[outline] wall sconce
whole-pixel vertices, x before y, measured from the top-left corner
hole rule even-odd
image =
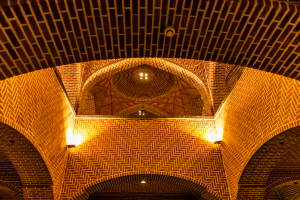
[[[219,144],[220,145],[224,142],[222,140],[218,140],[213,143],[215,144]]]

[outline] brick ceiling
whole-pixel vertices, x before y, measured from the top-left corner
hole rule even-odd
[[[140,199],[156,199],[160,200],[167,199],[188,200],[186,199],[192,200],[197,198],[193,193],[194,192],[182,186],[175,184],[165,182],[161,181],[151,180],[145,184],[141,184],[140,181],[133,181],[121,184],[116,184],[111,187],[105,188],[91,195],[90,199],[114,198],[117,199],[129,199],[133,197],[140,197]]]
[[[17,1],[3,0],[1,5],[0,16],[0,79],[48,67],[58,66],[63,64],[113,58],[152,57],[187,58],[216,61],[251,67],[299,79],[300,47],[299,43],[300,37],[299,7],[297,1],[253,0],[232,1],[216,0],[205,1],[201,0],[184,0],[180,1],[172,0],[143,0],[139,1],[121,0],[101,0],[79,1],[72,0],[60,1],[51,1],[41,0],[37,2],[33,1]],[[163,35],[165,26],[174,26],[176,34],[170,38]]]
[[[159,98],[144,100],[129,98],[118,90],[122,90],[135,92],[135,90],[123,83],[123,87],[119,89],[114,86],[113,79],[115,76],[119,77],[119,73],[103,80],[98,84],[93,87],[90,91],[90,95],[83,101],[81,103],[83,107],[83,111],[78,114],[83,115],[114,115],[132,117],[153,117],[164,116],[162,117],[171,116],[200,116],[204,114],[203,109],[203,103],[200,95],[197,89],[187,83],[176,76],[176,81],[174,81],[174,85],[166,93],[162,93]],[[129,73],[123,73],[124,71],[120,72],[123,74],[129,83],[133,75]],[[146,110],[146,116],[138,116],[138,110]],[[130,68],[134,71],[140,67]],[[139,86],[140,84],[134,83],[133,86]],[[199,102],[199,105],[196,103]]]

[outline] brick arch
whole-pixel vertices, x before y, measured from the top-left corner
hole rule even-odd
[[[0,185],[5,187],[9,189],[14,192],[17,200],[23,200],[24,198],[23,199],[23,194],[21,190],[14,186],[4,181],[1,181],[0,179]]]
[[[202,97],[204,104],[205,110],[207,115],[212,115],[212,100],[204,84],[198,76],[186,69],[178,65],[166,60],[159,58],[132,58],[128,59],[125,59],[107,66],[98,70],[89,77],[83,86],[82,92],[79,98],[79,103],[82,97],[86,96],[92,87],[101,80],[111,75],[130,68],[145,64],[153,66],[165,71],[169,72],[175,75],[184,80],[195,87],[199,92]],[[79,109],[79,114],[82,108],[82,107],[80,104]]]
[[[140,104],[130,107],[115,114],[115,115],[126,116],[134,112],[137,112],[143,108],[143,109],[152,113],[160,117],[165,117],[170,115],[166,112],[150,105],[142,103],[143,104]]]
[[[293,78],[300,79],[299,66],[299,9],[297,0],[250,0],[212,1],[188,1],[185,6],[180,6],[182,1],[177,5],[168,4],[150,5],[151,1],[144,4],[139,4],[128,14],[121,10],[121,13],[114,4],[107,4],[92,3],[83,4],[79,2],[77,6],[66,4],[61,1],[26,1],[5,0],[1,1],[5,11],[1,12],[2,23],[1,28],[9,31],[3,31],[1,40],[4,44],[0,51],[3,69],[0,73],[0,80],[23,73],[64,64],[94,60],[118,58],[146,57],[171,57],[220,61],[243,65]],[[175,33],[171,39],[162,34],[165,26],[175,26]],[[166,10],[174,10],[182,15],[177,15],[175,22],[170,22],[171,14]],[[90,17],[81,18],[76,12],[82,8],[86,8],[82,12]],[[144,10],[148,8],[149,17],[145,17],[145,13],[139,17],[135,14]],[[99,17],[94,17],[93,12],[100,13]],[[21,26],[26,22],[28,23],[28,27]],[[24,12],[23,5],[29,8]],[[154,12],[158,8],[163,12]],[[117,21],[119,17],[126,20]],[[113,10],[111,14],[105,10]],[[151,37],[143,35],[147,32]],[[139,18],[140,23],[134,22]],[[125,27],[131,30],[126,32]],[[10,5],[15,5],[13,10]],[[111,20],[107,20],[108,15]],[[116,33],[116,29],[121,31]],[[11,69],[14,65],[16,69]]]
[[[123,174],[108,178],[101,179],[89,184],[84,187],[76,194],[71,197],[70,200],[84,200],[88,199],[90,195],[107,187],[113,186],[114,184],[118,184],[133,181],[140,181],[144,178],[147,178],[149,180],[162,181],[164,182],[175,183],[180,186],[186,187],[186,188],[191,190],[199,199],[210,200],[221,200],[221,197],[214,192],[209,190],[207,186],[199,182],[196,182],[190,179],[186,179],[180,175],[168,173],[164,173],[154,172],[149,171],[145,173],[138,172],[127,174]]]
[[[277,130],[272,134],[273,136],[268,140],[255,152],[247,163],[240,177],[238,185],[239,189],[238,188],[237,199],[264,199],[266,188],[266,183],[269,175],[278,161],[280,161],[281,157],[288,151],[296,144],[300,141],[300,130],[299,121],[285,126]],[[294,126],[294,127],[288,129],[286,128],[290,126]],[[280,131],[281,129],[281,133],[277,133]],[[295,126],[296,124],[299,126]]]
[[[294,177],[290,177],[279,180],[267,186],[266,190],[265,191],[265,198],[267,198],[269,194],[272,189],[283,184],[287,182],[298,180],[300,180],[300,176],[292,176]]]
[[[31,199],[32,196],[38,196],[43,197],[46,199],[54,199],[53,190],[53,185],[52,178],[49,171],[47,166],[43,158],[39,152],[36,148],[24,135],[14,128],[0,121],[0,149],[9,159],[17,171],[19,175],[22,182],[22,188],[25,199]]]

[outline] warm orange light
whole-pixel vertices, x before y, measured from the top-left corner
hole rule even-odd
[[[223,130],[218,129],[218,130],[211,131],[208,133],[207,134],[206,139],[211,142],[219,141],[222,140],[223,134]]]
[[[76,133],[75,133],[72,131],[67,131],[67,145],[76,145],[76,146],[82,143],[83,142],[83,138],[80,134]]]

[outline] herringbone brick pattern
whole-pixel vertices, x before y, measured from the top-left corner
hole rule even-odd
[[[66,132],[68,128],[72,128],[74,117],[69,103],[57,79],[53,69],[45,69],[47,70],[38,71],[4,80],[0,82],[0,121],[12,127],[25,136],[34,146],[41,155],[47,166],[45,169],[41,167],[40,171],[44,173],[49,171],[51,176],[49,181],[53,180],[53,187],[55,198],[58,198],[62,181],[62,177],[65,167],[67,157],[67,153],[65,144],[66,138]],[[30,164],[30,159],[34,160],[37,158],[28,156],[26,158]],[[37,176],[38,174],[38,168],[34,170]],[[32,179],[31,181],[38,181],[38,175],[36,180]],[[43,176],[39,177],[42,181]]]
[[[169,174],[206,185],[208,192],[212,192],[218,195],[224,199],[228,198],[227,184],[224,172],[221,155],[218,146],[213,144],[204,139],[214,130],[214,120],[164,119],[141,120],[119,119],[109,119],[87,118],[82,117],[76,119],[75,132],[80,133],[84,138],[84,142],[75,149],[71,151],[69,156],[62,194],[65,198],[72,196],[88,185],[92,185],[96,181],[106,180],[121,176],[133,174],[150,173]]]
[[[81,82],[82,74],[81,70],[82,68],[80,63],[74,63],[76,64],[72,64],[55,67],[57,68],[59,72],[66,91],[68,95],[70,102],[73,108],[75,109],[76,105],[76,101],[79,94],[80,86]]]
[[[233,91],[223,107],[217,120],[217,127],[223,127],[224,133],[223,137],[224,141],[222,151],[223,158],[232,198],[235,199],[238,191],[238,183],[245,166],[254,153],[267,141],[274,136],[290,128],[297,126],[300,115],[299,104],[300,93],[299,95],[300,82],[287,78],[269,73],[251,69],[247,69],[239,80]]]

